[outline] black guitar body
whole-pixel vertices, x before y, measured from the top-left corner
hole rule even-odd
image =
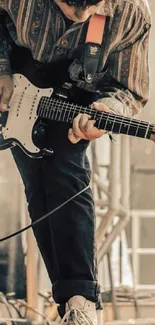
[[[94,93],[79,89],[76,84],[70,80],[68,71],[71,61],[67,60],[45,64],[39,62],[31,58],[29,50],[14,46],[11,56],[11,63],[13,75],[14,87],[14,91],[11,99],[9,112],[1,113],[0,118],[0,149],[5,149],[17,144],[29,156],[35,158],[41,157],[45,154],[50,155],[54,152],[59,151],[69,146],[74,146],[68,139],[68,130],[77,115],[85,113],[91,115],[91,118],[95,120],[95,126],[100,129],[106,130],[118,134],[120,133],[152,140],[155,141],[155,127],[153,123],[142,121],[128,117],[115,114],[112,112],[98,111],[92,108],[90,110],[90,104],[103,96],[103,91]],[[82,139],[76,146],[83,144],[85,150],[89,142]],[[106,92],[106,82],[104,88]]]
[[[68,70],[70,65],[72,61],[67,59],[65,60],[54,61],[54,62],[45,64],[37,61],[33,59],[30,51],[25,48],[21,48],[14,44],[12,46],[12,51],[10,57],[12,73],[18,73],[24,75],[31,83],[37,87],[42,88],[53,88],[54,90],[52,97],[58,98],[80,105],[88,106],[91,103],[96,100],[96,94],[89,92],[84,91],[81,89],[76,87],[76,84],[72,82],[69,76]],[[32,134],[32,138],[35,145],[43,151],[45,147],[48,153],[53,151],[53,147],[55,152],[57,148],[67,144],[69,140],[68,141],[67,135],[70,124],[60,122],[46,121],[48,120],[38,119],[34,126]],[[0,151],[11,147],[14,145],[13,140],[4,140],[2,135],[0,135]],[[6,123],[8,112],[3,112],[5,113],[1,113],[0,120],[0,124],[4,127]]]

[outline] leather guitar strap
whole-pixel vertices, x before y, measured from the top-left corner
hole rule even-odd
[[[100,57],[101,53],[101,46],[103,38],[104,31],[106,19],[106,16],[102,15],[94,14],[90,19],[87,31],[87,33],[85,41],[85,49],[83,66],[84,68],[84,78],[87,83],[91,83],[92,82],[97,70]]]

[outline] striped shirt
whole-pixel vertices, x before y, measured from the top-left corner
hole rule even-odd
[[[149,86],[148,51],[148,42],[151,23],[150,12],[147,0],[119,0],[119,5],[117,0],[105,0],[99,14],[107,16],[101,54],[100,63],[93,83],[89,85],[83,81],[78,81],[77,86],[92,91],[100,89],[103,95],[100,100],[112,110],[118,113],[130,116],[136,114],[148,100]],[[29,48],[34,59],[44,63],[52,62],[67,58],[72,59],[84,43],[88,24],[88,20],[84,23],[75,23],[66,25],[63,13],[58,8],[53,0],[0,0],[0,75],[11,74],[10,68],[9,57],[11,49],[11,39],[19,46]],[[6,27],[8,32],[6,34]]]

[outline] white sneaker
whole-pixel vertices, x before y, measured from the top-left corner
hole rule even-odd
[[[63,318],[61,322],[61,325],[65,324],[68,325],[97,325],[97,319],[96,308],[96,304],[91,301],[88,300],[82,296],[73,296],[73,297],[69,299],[69,300],[66,304],[66,313]]]

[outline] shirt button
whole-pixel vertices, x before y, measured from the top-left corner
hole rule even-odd
[[[62,48],[58,47],[57,46],[56,53],[57,55],[61,55],[65,52],[64,51]]]
[[[149,28],[151,26],[147,23],[146,22],[145,26],[146,32]]]
[[[68,42],[66,38],[62,38],[61,41],[61,47],[62,45],[65,49],[68,45]]]

